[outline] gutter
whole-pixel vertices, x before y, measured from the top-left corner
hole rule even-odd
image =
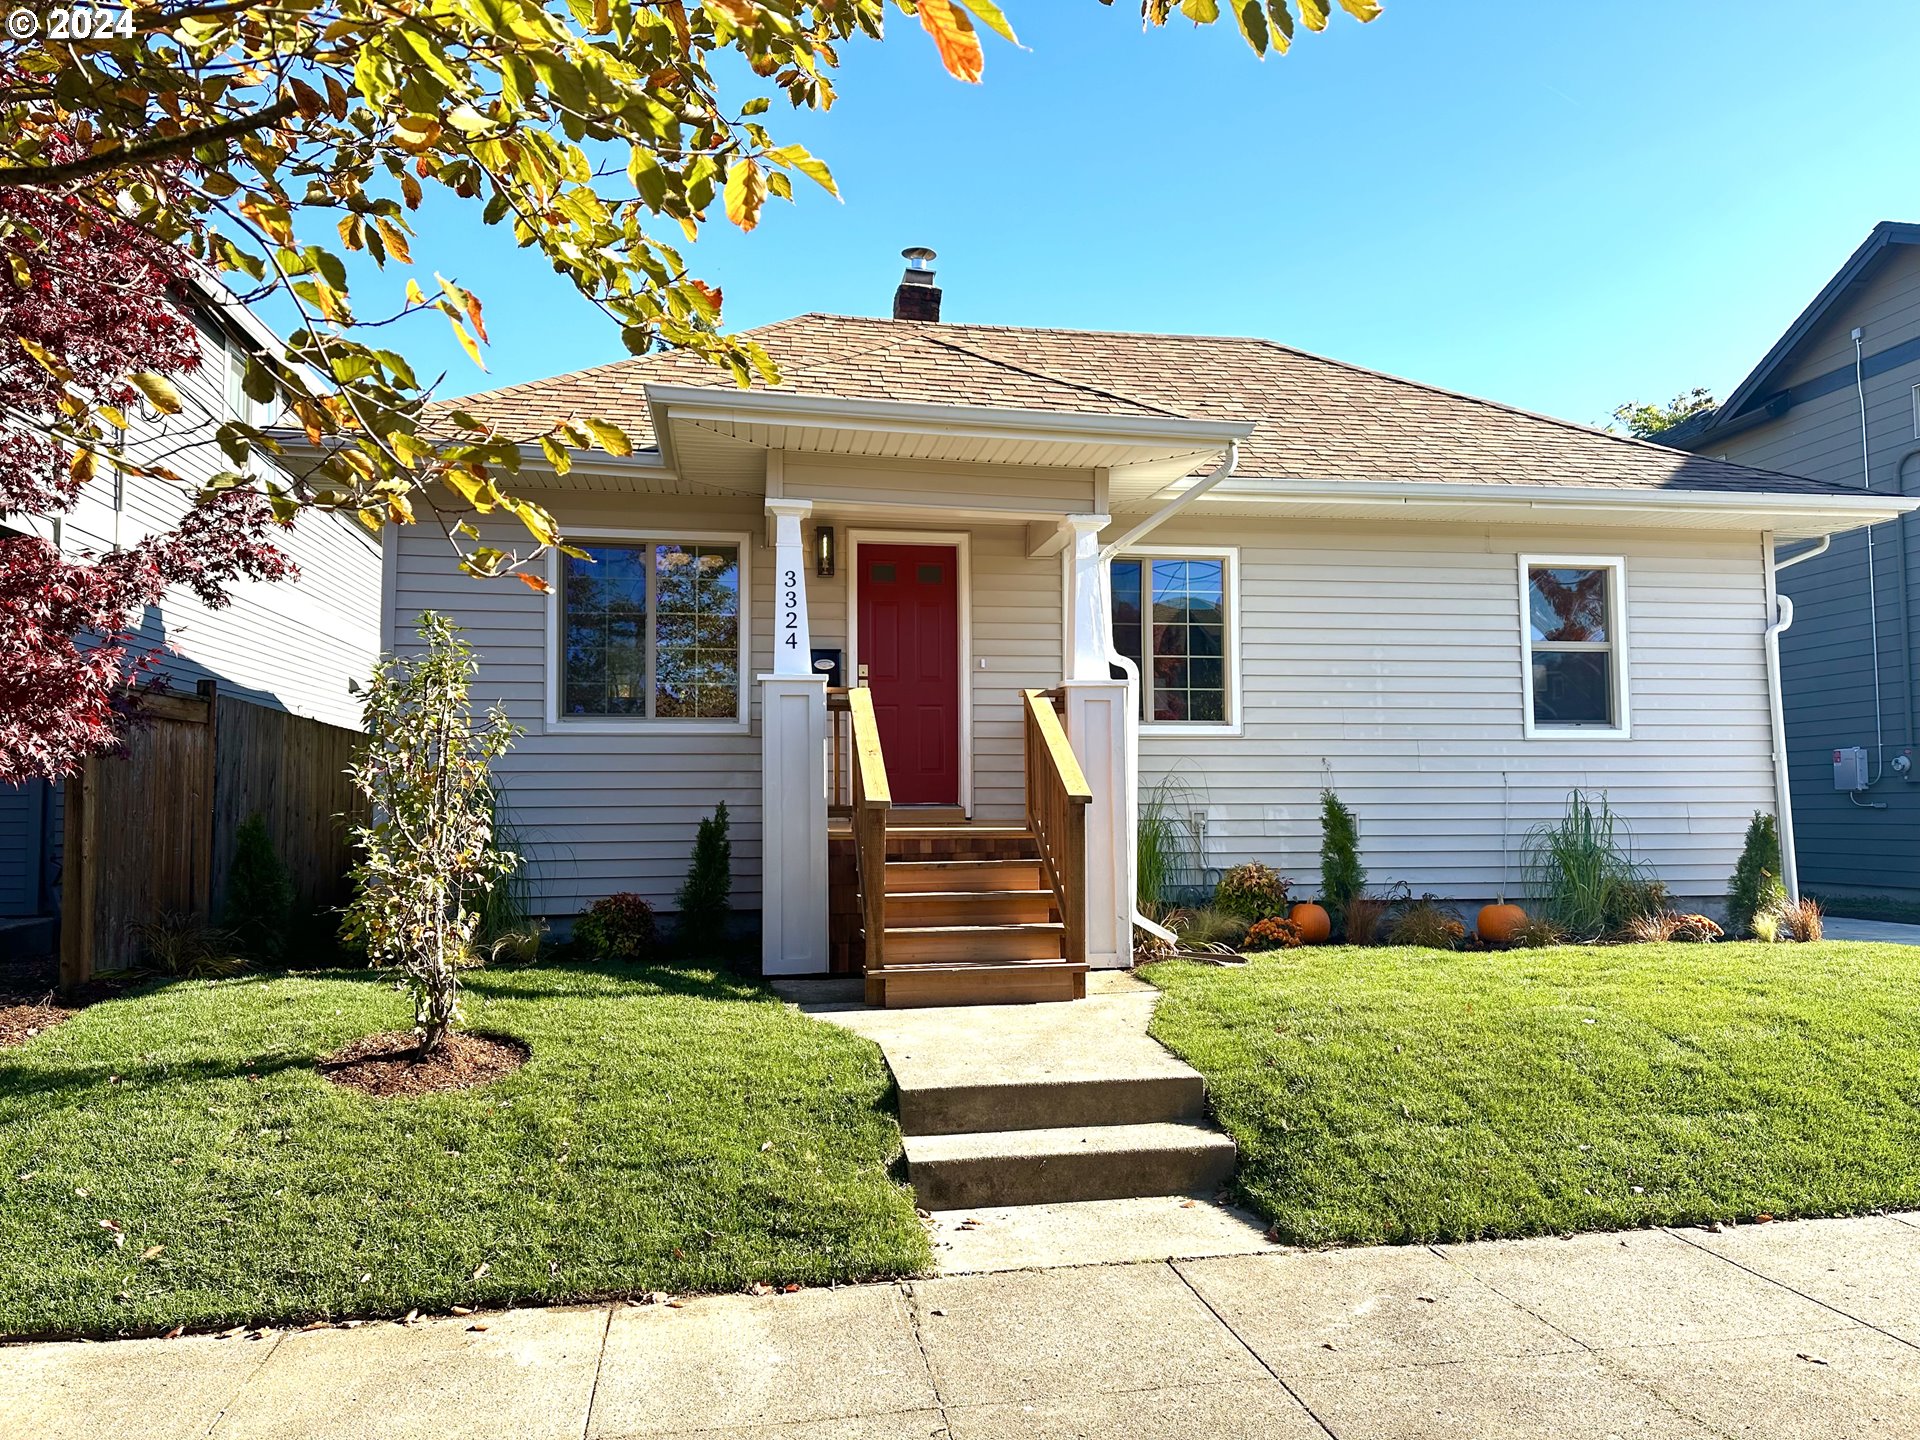
[[[1800,899],[1782,695],[1780,647],[1779,637],[1792,626],[1794,611],[1792,600],[1777,591],[1777,572],[1825,553],[1830,548],[1832,536],[1822,536],[1815,545],[1784,560],[1776,557],[1773,534],[1764,536],[1766,593],[1773,620],[1767,626],[1764,638],[1776,797],[1776,814],[1781,853],[1782,881],[1790,901],[1797,903]]]
[[[1238,440],[1229,442],[1225,457],[1206,477],[1099,551],[1099,574],[1102,590],[1101,609],[1110,619],[1104,636],[1107,661],[1121,670],[1127,680],[1130,722],[1126,727],[1126,765],[1130,814],[1128,828],[1137,846],[1139,790],[1140,698],[1142,681],[1137,664],[1112,647],[1111,561],[1116,553],[1160,526],[1186,505],[1226,479],[1233,472],[1239,457]],[[1140,913],[1136,880],[1134,895],[1130,896],[1132,925],[1171,945],[1178,945],[1177,935]]]

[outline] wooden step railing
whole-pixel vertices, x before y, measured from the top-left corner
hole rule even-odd
[[[1053,700],[1044,690],[1030,689],[1024,692],[1025,788],[1027,824],[1039,849],[1065,928],[1065,960],[1084,964],[1086,960],[1087,811],[1093,795],[1069,743]]]
[[[891,796],[871,693],[865,686],[849,690],[845,697],[850,733],[850,759],[851,797],[849,815],[854,843],[865,945],[865,966],[870,973],[884,966],[887,840],[886,835]]]

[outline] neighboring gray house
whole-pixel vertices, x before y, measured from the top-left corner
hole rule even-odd
[[[232,587],[232,603],[210,611],[188,592],[171,592],[144,614],[135,644],[161,653],[157,672],[188,693],[200,679],[215,678],[222,693],[340,726],[359,728],[359,708],[347,681],[366,679],[378,654],[380,539],[346,515],[308,514],[279,543],[301,569],[293,583],[243,582]],[[171,468],[190,478],[209,477],[229,464],[211,440],[214,425],[253,406],[238,385],[247,352],[279,345],[274,336],[243,308],[209,291],[193,312],[200,334],[202,366],[176,379],[187,408],[180,415],[134,414],[131,447],[167,446]],[[57,521],[15,516],[3,527],[48,538],[69,555],[106,552],[176,523],[184,503],[178,491],[162,482],[114,471],[96,476],[73,509]],[[52,914],[57,905],[62,799],[58,786],[36,781],[20,786],[0,786],[0,922]],[[28,930],[34,944],[45,944],[47,926]]]
[[[1833,896],[1883,894],[1920,900],[1920,776],[1912,764],[1916,744],[1916,648],[1920,642],[1920,530],[1909,513],[1866,529],[1833,536],[1830,548],[1780,572],[1779,589],[1796,606],[1792,625],[1782,638],[1783,684],[1800,881],[1816,893]],[[1898,496],[1920,495],[1920,225],[1882,222],[1721,406],[1661,438],[1702,455]]]

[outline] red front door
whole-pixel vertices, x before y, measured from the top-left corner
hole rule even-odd
[[[861,544],[858,548],[858,662],[866,672],[865,684],[871,689],[894,804],[958,804],[959,800],[960,689],[957,548],[952,546],[901,544]]]

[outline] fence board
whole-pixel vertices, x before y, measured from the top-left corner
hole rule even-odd
[[[171,913],[219,916],[238,829],[252,813],[260,813],[293,880],[296,908],[306,914],[328,911],[345,901],[352,858],[348,827],[367,812],[345,774],[360,734],[216,693],[205,681],[200,694],[152,696],[144,706],[147,722],[131,731],[122,750],[88,760],[82,773],[67,782],[60,981],[66,988],[83,984],[97,972],[125,969],[139,961],[135,926]]]

